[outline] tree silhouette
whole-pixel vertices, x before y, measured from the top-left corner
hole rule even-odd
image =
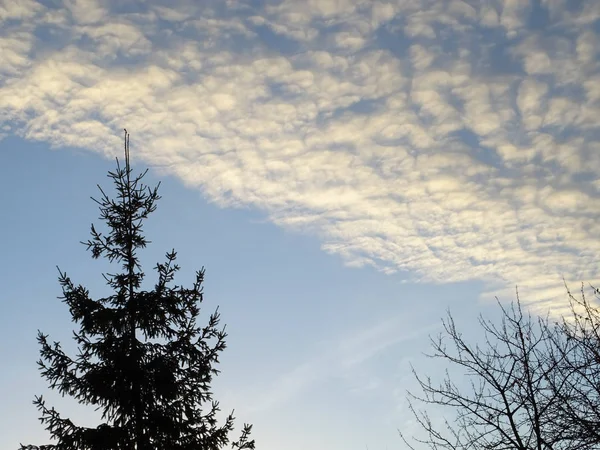
[[[565,422],[557,421],[559,411],[564,411],[566,398],[558,387],[567,375],[564,362],[565,356],[556,350],[563,347],[568,354],[573,346],[564,347],[567,338],[560,328],[551,326],[546,319],[535,319],[523,313],[517,295],[517,301],[508,309],[499,304],[502,314],[499,326],[480,317],[479,323],[486,337],[479,344],[467,342],[456,327],[451,315],[443,322],[444,332],[436,339],[432,339],[433,353],[431,357],[441,359],[462,370],[469,384],[466,389],[452,380],[448,372],[441,383],[433,382],[430,377],[420,376],[412,369],[423,393],[420,397],[409,393],[411,398],[425,404],[446,408],[453,419],[446,417],[440,425],[425,410],[417,410],[411,401],[409,406],[418,425],[425,433],[425,438],[415,438],[416,442],[433,449],[464,450],[488,449],[503,450],[569,450],[594,448],[584,445],[564,426]],[[412,448],[401,432],[401,437],[408,446]]]
[[[125,129],[125,167],[117,160],[116,171],[108,173],[116,189],[116,198],[109,197],[100,186],[101,198],[93,199],[99,206],[101,218],[109,231],[104,234],[91,225],[91,239],[84,243],[94,259],[105,258],[112,263],[120,264],[120,272],[103,275],[112,292],[111,296],[94,300],[86,288],[76,284],[59,268],[59,280],[63,293],[62,300],[69,308],[73,321],[79,325],[79,331],[72,334],[79,350],[75,358],[68,357],[58,342],[50,342],[47,335],[38,332],[41,357],[38,365],[50,388],[102,411],[102,423],[94,428],[79,426],[46,404],[42,396],[36,397],[34,403],[41,413],[40,420],[57,443],[41,446],[21,445],[21,449],[54,450],[215,450],[228,446],[234,420],[233,411],[220,426],[216,417],[220,405],[213,400],[210,386],[213,376],[217,375],[218,356],[225,348],[226,329],[219,327],[219,309],[211,314],[206,325],[202,327],[197,323],[203,298],[204,269],[198,271],[191,289],[172,284],[178,268],[175,250],[166,254],[166,262],[156,264],[157,280],[152,290],[146,291],[141,287],[144,276],[137,252],[149,243],[143,234],[143,223],[156,208],[159,185],[151,189],[141,182],[147,171],[133,177],[129,159],[129,135]],[[238,449],[254,449],[254,441],[249,439],[251,425],[244,424],[240,439],[230,445]]]
[[[578,449],[596,449],[600,447],[600,311],[598,307],[600,296],[600,291],[591,285],[591,289],[594,300],[586,297],[583,284],[580,298],[576,298],[567,287],[571,313],[568,320],[564,319],[556,327],[553,334],[553,344],[550,359],[557,366],[556,375],[548,379],[553,393],[559,400],[553,407],[551,411],[554,417],[553,425],[562,435],[567,436],[575,443]]]

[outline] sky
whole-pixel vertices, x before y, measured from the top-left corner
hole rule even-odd
[[[561,314],[567,306],[563,279],[571,286],[597,281],[600,250],[600,2],[577,0],[207,0],[200,1],[0,0],[0,151],[1,257],[0,356],[7,369],[0,374],[0,448],[17,448],[19,442],[43,443],[46,435],[31,404],[34,395],[48,392],[36,369],[38,328],[67,344],[73,324],[59,299],[56,264],[100,297],[107,291],[100,274],[107,266],[91,259],[81,244],[98,214],[91,198],[122,151],[123,127],[130,131],[133,168],[149,168],[148,183],[162,182],[160,205],[145,229],[152,243],[143,256],[149,270],[171,247],[179,251],[182,283],[192,281],[194,270],[206,266],[206,314],[218,305],[230,335],[214,390],[225,411],[235,407],[239,422],[252,422],[259,449],[365,449],[404,448],[396,429],[411,433],[414,428],[405,400],[406,390],[415,388],[409,364],[434,375],[443,369],[423,356],[447,308],[472,336],[476,314],[497,315],[494,297],[510,303],[518,285],[521,301],[534,313]],[[47,394],[64,411],[73,411],[82,422],[92,424],[95,417],[84,408]]]

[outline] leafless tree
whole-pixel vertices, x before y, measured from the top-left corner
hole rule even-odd
[[[573,433],[565,433],[564,423],[557,423],[555,419],[564,399],[559,386],[565,375],[561,373],[571,354],[571,344],[563,330],[570,329],[566,322],[559,326],[551,325],[548,319],[534,318],[523,313],[517,294],[517,301],[509,307],[504,307],[498,302],[502,314],[499,325],[480,317],[479,322],[486,338],[479,344],[468,343],[458,331],[450,312],[443,321],[444,331],[436,338],[432,338],[433,353],[427,356],[445,361],[454,369],[461,370],[464,376],[457,384],[447,371],[442,383],[435,383],[431,378],[418,375],[413,367],[413,372],[422,390],[422,395],[409,394],[410,408],[425,437],[414,437],[413,445],[400,433],[403,440],[412,449],[415,442],[433,449],[467,450],[476,449],[511,450],[559,450],[582,449],[580,442],[573,438]],[[449,413],[441,424],[425,410],[415,408],[415,402]]]
[[[550,388],[559,401],[552,405],[551,411],[555,418],[554,425],[558,431],[575,443],[578,449],[600,448],[600,310],[594,305],[600,298],[600,290],[591,287],[596,302],[591,301],[585,294],[584,286],[582,285],[580,298],[575,297],[567,287],[570,305],[571,315],[557,324],[554,331],[547,333],[553,340],[550,355],[556,367],[553,376],[548,380]]]

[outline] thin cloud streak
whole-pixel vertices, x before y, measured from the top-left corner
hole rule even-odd
[[[247,390],[256,394],[251,398],[245,400],[244,404],[251,405],[248,411],[257,412],[270,411],[286,404],[315,385],[337,379],[342,379],[350,391],[355,393],[381,388],[380,383],[370,369],[373,359],[398,345],[418,339],[422,339],[434,330],[439,329],[440,323],[431,324],[414,331],[407,324],[406,319],[392,318],[353,332],[329,342],[323,342],[316,356],[297,365],[288,371],[278,375],[274,380],[267,380],[269,386],[263,389],[257,388]],[[366,378],[365,382],[357,383],[354,377]]]

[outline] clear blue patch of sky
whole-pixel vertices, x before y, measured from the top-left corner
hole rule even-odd
[[[576,103],[585,103],[587,94],[584,86],[573,83],[570,83],[557,86],[557,85],[552,86],[552,92],[554,97],[566,97],[570,100]]]
[[[385,99],[379,98],[375,99],[361,99],[353,103],[347,107],[338,108],[332,111],[319,111],[316,118],[316,123],[319,125],[323,125],[330,121],[333,121],[345,116],[352,116],[356,114],[367,116],[375,113],[385,105]]]
[[[269,96],[267,101],[271,101],[276,98],[285,101],[291,101],[295,98],[301,94],[297,91],[297,87],[294,85],[290,85],[284,82],[275,81],[271,79],[266,81],[266,85],[269,90]]]
[[[546,29],[550,22],[550,17],[548,9],[541,4],[543,3],[539,0],[533,0],[529,3],[530,9],[527,21],[526,27],[530,30],[546,30]],[[569,0],[570,3],[575,3],[578,1]]]
[[[60,27],[53,24],[48,24],[42,23],[35,28],[34,34],[37,40],[38,45],[34,48],[33,52],[36,54],[50,52],[62,49],[66,45],[72,42],[72,32],[62,27]]]
[[[490,148],[481,146],[479,136],[467,128],[463,128],[452,133],[452,135],[458,138],[462,142],[468,146],[470,155],[476,160],[494,168],[501,170],[504,166],[502,162],[502,159],[495,150]]]
[[[384,99],[362,99],[350,105],[347,109],[352,112],[363,115],[369,115],[374,113],[378,111],[385,103]]]
[[[303,45],[294,39],[280,33],[276,33],[267,25],[256,25],[251,28],[256,34],[261,43],[270,51],[276,54],[281,55],[288,56],[296,54],[303,49]]]
[[[586,2],[586,0],[570,0],[564,3],[566,10],[573,14],[576,14],[581,12]]]
[[[573,173],[571,177],[572,181],[576,184],[585,186],[586,184],[594,182],[598,178],[598,174],[596,172],[589,170],[584,170],[584,171]],[[590,194],[593,194],[597,192],[594,188]]]
[[[409,37],[405,36],[402,30],[402,25],[403,21],[400,19],[394,19],[384,26],[379,27],[374,34],[375,37],[374,44],[378,49],[386,50],[393,54],[397,58],[402,60],[410,56],[409,51],[411,44],[413,43]]]
[[[480,26],[476,26],[477,34],[476,32],[477,39],[472,42],[468,47],[472,54],[473,68],[478,75],[485,76],[520,75],[524,75],[524,69],[520,60],[511,53],[511,49],[514,45],[513,41],[507,38],[505,33],[499,29],[492,29]]]
[[[48,8],[56,9],[60,8],[64,6],[64,2],[61,0],[37,0],[37,4],[38,3]]]

